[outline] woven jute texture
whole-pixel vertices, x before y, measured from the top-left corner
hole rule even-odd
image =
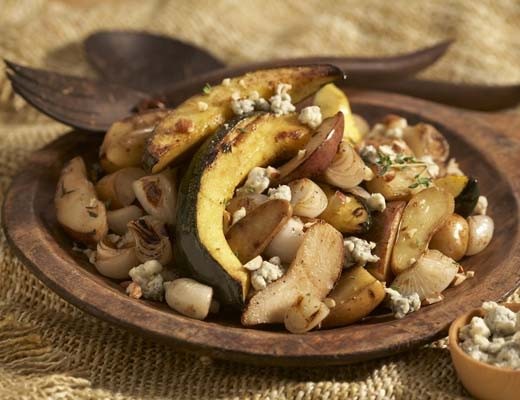
[[[333,1],[166,1],[80,0],[56,1],[0,0],[0,57],[71,73],[94,76],[86,64],[80,43],[89,33],[101,28],[133,28],[165,33],[198,44],[228,63],[282,57],[322,54],[353,55],[379,55],[411,50],[450,37],[458,40],[447,56],[424,75],[445,80],[502,83],[520,81],[520,24],[520,4],[517,0],[479,1]],[[240,399],[461,399],[469,397],[457,379],[444,340],[403,355],[353,366],[310,369],[262,368],[204,359],[174,351],[87,315],[62,300],[32,276],[14,256],[1,235],[0,243],[0,399]],[[28,154],[67,131],[65,127],[40,115],[13,95],[0,66],[0,197],[1,201],[12,177],[22,166]]]

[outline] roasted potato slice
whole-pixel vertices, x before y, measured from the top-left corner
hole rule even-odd
[[[445,138],[436,128],[431,125],[423,123],[419,123],[419,124],[409,127],[404,130],[403,138],[418,159],[419,158],[425,156],[431,156],[434,162],[442,164],[449,158],[449,146],[448,142]]]
[[[396,201],[387,203],[386,208],[383,212],[372,214],[372,226],[370,230],[364,237],[365,239],[377,243],[373,253],[380,258],[377,262],[372,262],[367,264],[366,269],[379,280],[385,282],[391,282],[393,275],[390,265],[390,260],[404,209],[407,203],[403,201]]]
[[[333,290],[327,297],[334,300],[335,305],[323,322],[323,327],[329,327],[342,326],[354,323],[371,313],[385,298],[385,294],[384,285],[362,267],[357,266],[347,270],[343,274]]]
[[[320,300],[324,299],[331,290],[341,273],[344,254],[342,235],[330,225],[321,221],[311,226],[304,235],[303,241],[287,273],[280,279],[270,284],[267,288],[256,293],[250,300],[242,316],[242,324],[248,326],[266,323],[282,323],[288,309],[296,303],[301,296],[309,295]]]
[[[427,248],[431,238],[439,228],[443,226],[454,211],[454,200],[452,195],[445,191],[435,187],[431,187],[420,192],[413,196],[404,210],[398,234],[392,254],[391,263],[392,270],[396,276],[411,267],[417,261]]]
[[[245,263],[262,253],[274,237],[286,223],[292,215],[292,208],[289,202],[285,200],[275,199],[264,203],[254,209],[243,218],[230,227],[226,235],[227,240],[230,247],[241,262]]]
[[[384,175],[378,175],[377,167],[372,167],[375,177],[371,180],[365,183],[366,189],[371,193],[381,193],[387,201],[400,200],[407,200],[414,194],[424,189],[425,185],[417,185],[418,182],[430,182],[430,176],[426,168],[422,166],[407,166],[406,168],[397,170],[391,170]]]
[[[143,152],[145,147],[146,141],[151,135],[155,126],[171,111],[169,110],[159,109],[161,110],[153,110],[128,117],[113,124],[105,135],[99,154],[101,166],[107,172],[111,173],[123,168],[141,166]]]
[[[144,168],[155,173],[160,171],[168,165],[180,161],[184,155],[195,147],[233,116],[231,105],[231,98],[235,92],[247,98],[253,91],[258,92],[259,96],[268,99],[274,94],[278,84],[283,83],[293,86],[289,92],[294,104],[314,93],[323,85],[342,77],[342,72],[336,67],[329,65],[315,65],[309,66],[270,69],[256,71],[231,79],[228,84],[223,84],[206,89],[199,94],[188,99],[171,112],[155,129],[152,136],[148,142],[143,157]]]
[[[82,157],[75,157],[64,166],[61,172],[56,191],[54,201],[56,209],[56,214],[58,222],[73,239],[93,247],[98,242],[106,235],[108,228],[106,210],[104,203],[98,200],[93,184],[87,178],[87,171]]]
[[[357,234],[367,232],[371,225],[371,215],[366,205],[363,200],[350,193],[344,193],[327,185],[321,184],[320,186],[327,196],[328,200],[328,204],[325,210],[319,217],[330,224],[343,233]]]
[[[438,250],[447,256],[456,261],[460,260],[466,253],[468,247],[469,235],[468,221],[456,213],[450,216],[445,223],[433,236],[429,244],[429,248]]]

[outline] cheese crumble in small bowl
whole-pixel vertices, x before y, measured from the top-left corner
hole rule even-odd
[[[520,321],[514,322],[507,318],[509,313],[499,306],[503,306],[515,313],[520,313],[520,303],[506,303],[499,305],[487,301],[482,307],[465,314],[454,320],[450,327],[449,334],[449,347],[453,363],[460,379],[466,389],[474,396],[479,399],[501,400],[518,399],[520,391],[520,369],[515,361],[520,351],[520,343],[515,343],[519,334]]]

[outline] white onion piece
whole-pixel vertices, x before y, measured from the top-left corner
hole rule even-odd
[[[345,190],[345,192],[350,193],[361,198],[365,200],[369,199],[371,196],[371,194],[362,187],[358,186],[355,186],[351,188]]]
[[[348,189],[358,185],[362,182],[365,176],[365,164],[361,158],[352,146],[345,142],[341,142],[339,146],[338,151],[332,162],[326,170],[323,175],[326,182],[341,189]]]
[[[127,224],[130,222],[139,218],[143,215],[143,211],[138,207],[134,205],[131,205],[126,207],[115,210],[107,211],[107,218],[109,229],[119,235],[123,235],[128,231]]]
[[[488,215],[475,215],[467,218],[469,230],[469,234],[468,247],[466,251],[466,255],[474,255],[484,250],[488,245],[493,237],[494,229],[494,222]]]
[[[200,283],[190,278],[181,278],[164,284],[165,290],[165,300],[170,307],[180,313],[191,318],[202,320],[206,318],[212,305],[213,289],[209,286]]]
[[[284,322],[286,329],[292,333],[304,333],[309,331],[320,324],[327,316],[331,310],[318,298],[307,294],[300,297],[295,304],[290,307],[287,311],[284,318]]]
[[[105,237],[97,246],[95,265],[96,269],[104,276],[114,279],[129,279],[129,271],[134,267],[140,264],[135,251],[135,243],[130,243],[124,247],[118,248]]]
[[[132,185],[135,196],[141,205],[148,214],[168,224],[175,225],[176,213],[177,190],[176,173],[174,170],[167,169],[156,175],[145,176],[135,181]]]
[[[460,267],[458,263],[436,250],[427,250],[414,265],[397,276],[393,282],[391,287],[403,295],[408,296],[417,293],[422,301],[427,298],[432,298],[437,296],[448,287],[455,277]]]
[[[304,226],[303,222],[297,217],[293,217],[287,221],[287,222],[273,239],[264,251],[264,255],[268,258],[278,256],[283,263],[291,263],[295,256],[297,251],[300,246],[303,239],[304,231],[303,233]]]
[[[303,178],[291,182],[287,185],[290,187],[292,195],[291,198],[291,204],[293,207],[293,215],[311,218],[316,218],[325,210],[328,204],[327,196],[319,186],[311,180],[307,178]]]

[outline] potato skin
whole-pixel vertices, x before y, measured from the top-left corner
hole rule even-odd
[[[323,322],[323,327],[331,327],[344,326],[356,322],[369,314],[384,300],[385,296],[384,285],[362,267],[355,267],[344,272],[333,290],[328,297],[333,299],[336,303],[327,317]]]
[[[446,222],[433,236],[429,244],[429,248],[439,250],[440,252],[456,261],[460,260],[465,254],[468,248],[469,234],[469,229],[467,221],[459,215],[454,213],[450,216]]]

